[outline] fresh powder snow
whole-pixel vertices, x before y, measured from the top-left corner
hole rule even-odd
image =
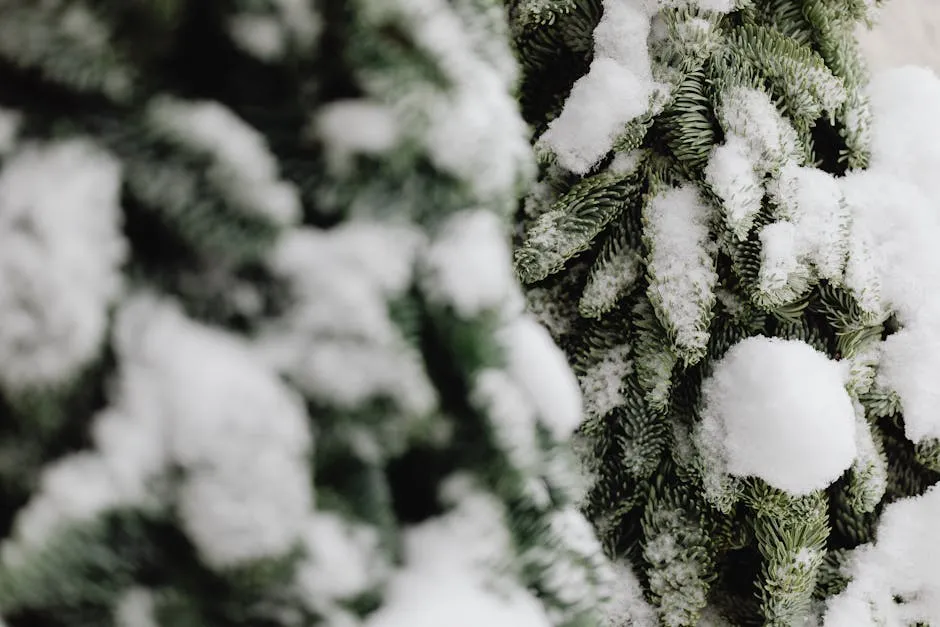
[[[474,406],[480,408],[486,417],[500,450],[506,451],[511,463],[529,474],[534,474],[542,460],[542,454],[538,440],[537,419],[535,406],[526,393],[510,375],[503,370],[491,368],[480,372],[475,376],[470,398]]]
[[[647,42],[650,32],[651,19],[658,7],[656,0],[603,0],[603,16],[594,31],[594,57],[588,72],[576,81],[560,115],[551,122],[539,142],[554,153],[562,166],[575,173],[585,174],[610,151],[616,138],[629,122],[647,111],[656,92],[666,87],[654,81]]]
[[[512,268],[511,246],[506,226],[497,215],[490,211],[480,209],[459,212],[448,218],[441,231],[433,240],[422,260],[428,277],[424,284],[430,296],[442,303],[451,306],[459,317],[471,319],[486,312],[501,313],[511,309],[518,313],[523,307],[523,297],[518,288]]]
[[[258,361],[242,339],[188,320],[173,303],[142,294],[129,299],[119,310],[115,330],[115,347],[121,366],[110,404],[97,418],[93,430],[95,449],[64,457],[44,470],[36,496],[18,513],[11,538],[1,547],[4,564],[14,565],[28,550],[40,546],[63,525],[88,520],[115,507],[143,507],[164,495],[153,492],[153,480],[176,466],[183,474],[173,497],[182,526],[208,565],[222,569],[260,558],[285,555],[299,539],[313,497],[309,481],[309,454],[312,444],[305,407],[301,398]]]
[[[712,473],[723,470],[733,476],[757,476],[776,488],[801,496],[824,488],[841,476],[856,457],[856,425],[853,404],[845,388],[845,371],[842,366],[801,341],[756,336],[740,341],[716,364],[712,376],[704,382],[702,419],[695,432],[696,443]]]
[[[348,169],[353,158],[359,154],[370,155],[381,154],[393,148],[400,139],[400,129],[393,110],[386,105],[362,99],[356,100],[341,100],[324,105],[319,109],[313,122],[315,135],[322,141],[328,164],[335,171],[342,174]]]
[[[654,609],[644,598],[642,586],[629,563],[617,561],[613,565],[614,584],[610,587],[612,594],[603,607],[603,620],[602,627],[658,627],[659,623]]]
[[[837,282],[841,280],[848,251],[848,237],[850,229],[850,212],[843,200],[843,196],[836,178],[830,174],[817,168],[805,167],[790,163],[783,167],[777,176],[768,184],[768,191],[776,207],[777,216],[792,223],[795,228],[796,255],[802,265],[810,263],[821,278]]]
[[[290,48],[294,47],[306,52],[313,46],[323,27],[322,20],[306,0],[277,0],[267,3],[268,12],[256,12],[249,10],[242,10],[234,14],[228,21],[228,31],[232,40],[244,50],[264,62],[275,62],[283,58]]]
[[[936,199],[940,193],[936,174],[940,169],[940,152],[935,141],[940,137],[940,127],[933,112],[940,108],[940,78],[925,68],[900,68],[875,74],[868,88],[873,117],[870,169],[851,173],[838,181],[852,216],[849,260],[846,270],[846,283],[862,306],[878,318],[894,312],[903,328],[882,343],[876,379],[879,386],[898,393],[903,411],[906,436],[913,441],[940,437],[940,420],[934,408],[940,403],[940,391],[935,383],[940,377],[940,271],[940,208]]]
[[[707,323],[715,300],[714,289],[718,279],[712,255],[708,222],[711,210],[693,185],[688,184],[681,187],[658,192],[645,206],[643,212],[644,232],[650,251],[647,270],[650,276],[648,291],[651,301],[668,322],[667,326],[674,333],[677,346],[684,350],[695,351],[703,349],[707,341]]]
[[[763,173],[758,171],[750,146],[742,136],[730,135],[723,144],[718,145],[713,148],[704,172],[705,181],[720,200],[727,225],[739,240],[745,238],[761,208],[764,192],[761,180]]]
[[[163,427],[157,440],[166,444],[169,461],[184,472],[176,499],[182,526],[208,565],[223,569],[264,557],[284,555],[298,541],[306,514],[312,506],[309,461],[312,440],[303,399],[255,359],[248,345],[236,337],[186,319],[174,305],[147,297],[132,298],[121,310],[118,325],[122,363],[128,364],[127,400],[130,418],[138,416]]]
[[[937,522],[940,518],[940,486],[935,485],[920,496],[899,500],[887,506],[880,517],[874,544],[863,545],[855,550],[847,572],[852,578],[845,590],[828,602],[823,627],[905,627],[916,623],[935,624],[940,618],[940,544],[937,540]]]
[[[444,490],[455,502],[456,506],[443,516],[432,519],[404,531],[403,564],[388,583],[383,605],[364,622],[365,627],[438,627],[444,623],[452,627],[479,627],[483,625],[512,625],[516,627],[549,627],[554,624],[546,614],[545,609],[535,596],[501,572],[510,566],[503,561],[512,553],[512,540],[506,527],[504,506],[491,496],[479,491],[465,476],[450,479]]]
[[[147,588],[139,587],[133,587],[122,593],[114,612],[114,620],[116,627],[160,627],[156,611],[156,605],[153,592]]]
[[[373,527],[343,518],[339,514],[327,511],[314,511],[304,525],[302,532],[302,542],[306,555],[297,568],[294,579],[294,586],[303,601],[311,611],[331,613],[336,603],[353,599],[376,585],[389,574],[391,568],[382,549],[377,531]]]
[[[497,333],[497,339],[504,348],[507,365],[506,369],[537,409],[539,419],[551,435],[559,442],[567,440],[580,424],[582,419],[582,405],[581,392],[576,378],[569,368],[565,355],[555,344],[548,331],[531,316],[525,315],[516,318]]]
[[[439,66],[449,84],[445,91],[430,85],[394,103],[395,112],[400,124],[417,132],[435,166],[468,183],[477,198],[509,209],[515,207],[513,193],[518,182],[532,174],[534,168],[528,130],[518,111],[518,104],[512,95],[519,71],[507,38],[498,45],[488,46],[486,56],[477,51],[480,38],[472,26],[472,20],[462,20],[448,0],[387,0],[381,3],[364,3],[362,10],[380,15],[395,15],[392,19],[405,21],[417,47],[441,61]],[[368,76],[367,81],[388,94],[401,94],[395,73],[380,72]]]
[[[399,296],[412,284],[418,257],[425,244],[424,236],[412,226],[353,221],[328,231],[305,227],[292,230],[281,238],[272,254],[271,267],[277,275],[287,280],[294,296],[293,306],[280,318],[271,322],[257,341],[258,355],[286,375],[303,391],[345,409],[354,409],[375,398],[388,398],[413,415],[427,414],[436,404],[436,394],[424,371],[419,355],[407,342],[389,316],[388,301]]]
[[[0,175],[0,319],[0,382],[8,391],[60,386],[72,379],[97,356],[107,329],[109,307],[120,295],[123,284],[121,269],[128,250],[123,236],[120,200],[123,169],[114,157],[86,139],[73,139],[45,144],[25,144],[6,159]]]
[[[600,359],[585,370],[579,379],[584,398],[584,418],[588,420],[605,416],[615,408],[623,406],[627,401],[623,387],[623,381],[633,370],[633,364],[629,357],[631,348],[627,343],[605,350]]]

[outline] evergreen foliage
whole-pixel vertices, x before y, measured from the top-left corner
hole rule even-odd
[[[861,223],[862,192],[852,191],[872,159],[868,77],[853,34],[859,22],[870,19],[877,3],[863,0],[508,0],[513,38],[524,71],[521,100],[540,160],[539,180],[522,204],[515,262],[532,310],[564,348],[579,377],[585,398],[584,460],[593,482],[584,506],[611,557],[628,559],[663,625],[731,624],[780,626],[817,624],[829,601],[845,589],[853,553],[875,539],[880,515],[893,501],[922,494],[939,479],[935,439],[914,433],[915,415],[878,373],[889,370],[880,356],[886,340],[913,321],[901,302],[873,304],[881,287],[867,269],[854,225]],[[732,360],[729,350],[758,335],[805,343],[845,369],[846,419],[855,423],[854,462],[824,487],[787,491],[752,473],[717,472],[707,435],[711,383]],[[879,599],[837,625],[891,624]],[[767,366],[783,377],[785,364]]]
[[[504,9],[490,0],[132,0],[0,0],[0,623],[8,627],[306,625],[395,627],[503,624],[534,627],[598,625],[614,571],[575,502],[580,493],[576,462],[567,443],[580,418],[577,384],[546,332],[523,312],[524,300],[512,273],[510,215],[534,170],[526,129],[512,94],[517,76]]]

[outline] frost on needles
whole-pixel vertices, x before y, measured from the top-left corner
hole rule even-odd
[[[610,563],[577,503],[584,489],[568,442],[583,415],[578,381],[545,329],[528,314],[512,267],[510,215],[535,170],[527,130],[512,94],[519,74],[503,6],[481,0],[402,0],[100,3],[0,0],[0,560],[0,622],[4,627],[49,626],[482,627],[587,627],[650,615],[626,566]]]
[[[610,555],[632,567],[661,625],[732,624],[852,626],[938,624],[940,585],[928,561],[940,546],[927,528],[937,523],[933,484],[940,480],[940,420],[937,416],[940,343],[940,190],[939,79],[927,70],[906,68],[869,79],[853,35],[859,22],[875,18],[875,2],[864,0],[572,0],[564,2],[511,1],[513,38],[523,67],[521,100],[539,158],[539,180],[522,205],[515,261],[531,310],[562,345],[580,380],[586,410],[578,447],[592,482],[583,505]]]

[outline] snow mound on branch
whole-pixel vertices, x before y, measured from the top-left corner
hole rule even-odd
[[[696,436],[697,444],[712,471],[722,469],[734,476],[756,476],[775,487],[796,495],[803,495],[824,488],[835,480],[850,466],[856,455],[854,408],[844,385],[845,373],[840,365],[801,341],[755,336],[739,342],[717,363],[713,374],[703,385],[704,405]]]
[[[0,385],[11,392],[66,384],[95,358],[107,332],[109,306],[118,298],[123,288],[121,269],[129,250],[123,236],[120,201],[122,169],[115,157],[87,139],[72,138],[66,141],[26,145],[7,158],[0,173]],[[4,147],[0,136],[0,153]]]
[[[882,317],[894,312],[903,328],[883,342],[878,373],[878,384],[897,393],[903,410],[906,437],[915,442],[940,436],[940,418],[935,410],[940,398],[936,382],[940,376],[940,360],[936,356],[940,341],[940,249],[935,245],[940,237],[940,178],[940,127],[935,114],[940,105],[940,81],[934,73],[924,68],[906,67],[883,72],[873,78],[868,88],[873,117],[870,169],[851,173],[839,181],[852,217],[851,251],[845,281],[863,308]]]
[[[511,579],[499,574],[501,560],[512,550],[501,504],[471,486],[462,478],[454,477],[444,491],[460,493],[456,508],[446,515],[405,530],[403,546],[403,565],[390,581],[383,606],[369,617],[364,627],[437,627],[444,624],[454,627],[477,627],[481,625],[512,625],[516,627],[549,627],[552,623],[537,599]]]
[[[575,83],[560,115],[552,121],[540,141],[555,154],[563,167],[578,174],[585,174],[611,150],[616,138],[630,122],[646,112],[655,93],[666,87],[654,80],[647,43],[653,16],[659,4],[650,0],[604,0],[603,15],[594,32],[594,59],[588,72]]]
[[[936,539],[936,523],[940,518],[940,486],[934,486],[921,496],[899,500],[886,508],[881,517],[874,545],[864,545],[857,550],[849,570],[852,580],[844,591],[829,601],[823,627],[873,627],[878,626],[899,627],[917,623],[936,624],[940,619],[940,570],[936,567],[940,559],[940,543]],[[895,598],[905,599],[902,603],[896,603]]]

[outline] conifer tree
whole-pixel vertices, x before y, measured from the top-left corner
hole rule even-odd
[[[856,26],[875,17],[876,0],[509,0],[511,30],[523,71],[520,98],[539,158],[539,181],[521,204],[515,263],[531,308],[564,349],[581,382],[586,410],[578,445],[592,482],[584,504],[610,556],[630,562],[661,625],[672,627],[706,624],[849,627],[940,623],[937,538],[940,428],[937,411],[940,281],[937,127],[940,81],[927,70],[903,69],[869,80],[855,40]]]
[[[576,502],[581,489],[568,440],[581,418],[577,383],[546,331],[528,316],[512,270],[510,217],[535,168],[526,128],[512,94],[517,76],[504,7],[491,0],[0,0],[0,623],[7,627],[160,626],[597,626],[615,573]]]

